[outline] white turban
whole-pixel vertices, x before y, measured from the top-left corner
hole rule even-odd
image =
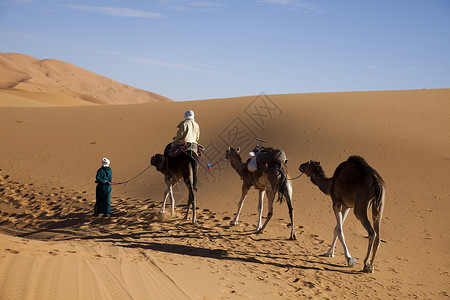
[[[185,120],[190,120],[194,119],[194,112],[191,110],[189,110],[185,112],[184,115]]]
[[[107,167],[109,167],[110,163],[110,162],[107,158],[103,158],[102,161],[102,166]]]

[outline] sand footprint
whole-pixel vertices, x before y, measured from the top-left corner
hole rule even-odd
[[[6,248],[8,249],[4,249],[7,251],[13,254],[17,254],[21,252],[18,251],[13,249]]]

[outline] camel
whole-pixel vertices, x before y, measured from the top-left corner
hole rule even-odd
[[[336,244],[338,237],[342,244],[347,262],[348,266],[353,267],[356,263],[356,259],[352,258],[346,245],[343,230],[343,225],[350,208],[354,208],[354,213],[368,233],[369,241],[367,254],[365,258],[363,272],[369,273],[373,273],[373,264],[380,241],[380,226],[385,200],[385,183],[379,174],[360,156],[350,156],[347,161],[342,162],[336,169],[332,178],[327,178],[319,162],[311,161],[301,164],[299,170],[307,175],[313,184],[317,185],[322,192],[331,196],[333,204],[333,209],[337,220],[337,224],[334,230],[334,237],[330,249],[322,255],[328,257],[333,257]],[[368,208],[372,204],[372,215],[373,227],[368,218]],[[373,256],[369,260],[371,252]]]
[[[189,210],[191,206],[193,211],[192,222],[194,225],[197,221],[196,216],[196,201],[194,193],[196,189],[196,161],[190,156],[184,153],[182,153],[177,156],[173,157],[160,154],[155,154],[151,159],[151,165],[156,166],[157,170],[163,174],[164,174],[164,178],[167,188],[164,193],[164,198],[161,210],[161,214],[165,212],[166,201],[169,196],[171,201],[172,215],[175,215],[175,201],[173,195],[173,188],[178,182],[182,178],[188,190],[189,194],[187,209],[185,219],[188,219]]]
[[[226,152],[226,158],[229,159],[231,165],[240,176],[243,182],[242,187],[242,192],[240,200],[238,204],[238,209],[235,218],[229,223],[232,225],[237,225],[244,201],[250,188],[253,186],[259,191],[259,202],[258,206],[259,216],[258,224],[255,231],[258,234],[262,233],[273,215],[273,204],[277,191],[278,193],[278,199],[281,203],[284,195],[289,210],[289,214],[291,222],[291,231],[290,240],[295,240],[296,238],[294,227],[294,214],[292,204],[292,187],[290,182],[277,170],[268,168],[263,170],[260,168],[253,173],[247,170],[247,163],[242,161],[242,159],[239,153],[240,149],[229,148]],[[267,190],[269,211],[266,219],[264,225],[262,225],[263,199]],[[288,176],[287,166],[283,163],[281,168],[286,176]]]

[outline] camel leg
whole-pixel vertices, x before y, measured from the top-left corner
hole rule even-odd
[[[380,226],[381,222],[384,203],[384,187],[382,187],[381,195],[379,195],[380,199],[381,205],[377,205],[373,202],[372,209],[372,214],[373,226],[375,231],[375,235],[373,244],[372,249],[372,257],[370,263],[371,264],[365,264],[363,271],[368,273],[372,273],[373,271],[373,265],[376,254],[379,246],[380,240]]]
[[[294,227],[294,211],[292,205],[292,187],[290,183],[288,182],[286,182],[286,188],[284,192],[284,194],[287,204],[289,210],[289,214],[291,222],[291,231],[290,240],[296,240],[296,236]]]
[[[172,185],[168,179],[166,178],[165,177],[165,181],[167,188],[164,193],[164,198],[161,209],[160,208],[160,213],[165,213],[165,209],[167,198],[168,198],[170,194],[172,198],[173,197],[172,192]]]
[[[188,189],[188,195],[189,193],[188,198],[186,212],[184,218],[184,219],[188,220],[189,211],[191,206],[191,200],[192,202],[191,193],[190,195],[189,186]]]
[[[169,195],[169,186],[164,192],[164,198],[161,209],[160,208],[160,213],[164,214],[165,213],[165,209],[166,201]]]
[[[188,200],[186,212],[185,219],[188,219],[189,210],[192,205],[193,212],[193,214],[192,223],[195,224],[197,222],[196,217],[196,208],[195,197],[193,189],[193,170],[194,172],[193,166],[190,161],[188,161],[182,170],[182,174],[184,182],[188,190],[189,195]]]
[[[190,198],[189,202],[191,203],[193,212],[192,219],[192,224],[196,224],[197,223],[196,212],[196,201],[193,187],[191,186],[189,189],[189,198]]]
[[[366,272],[372,272],[372,267],[369,259],[373,248],[375,236],[375,233],[373,228],[368,218],[367,213],[367,206],[366,208],[362,208],[358,210],[357,218],[358,218],[368,233],[368,236],[369,240],[367,253],[364,262],[364,267],[363,271]]]
[[[339,228],[338,225],[336,225],[334,231],[334,237],[331,246],[327,252],[322,255],[322,256],[329,257],[334,257],[335,248],[337,241],[339,232]],[[347,216],[350,210],[349,208],[348,208],[344,210],[342,216],[342,222],[344,223]]]
[[[372,248],[372,257],[369,265],[365,263],[365,265],[363,271],[368,273],[372,273],[373,271],[373,265],[376,253],[378,249],[380,241],[380,230],[381,216],[381,212],[375,211],[377,209],[373,209],[373,222],[374,226],[375,234],[374,240]]]
[[[172,210],[171,213],[173,217],[175,214],[175,200],[173,194],[173,186],[175,185],[170,185],[169,188],[169,194],[171,202],[171,208]]]
[[[255,231],[255,233],[260,233],[260,231],[262,227],[262,217],[263,207],[263,203],[265,192],[265,190],[260,190],[259,193],[259,199],[258,206],[259,218],[257,227]]]
[[[164,198],[162,208],[160,209],[160,213],[165,213],[166,202],[168,197],[170,197],[172,208],[172,215],[174,215],[174,206],[173,187],[177,184],[175,183],[174,185],[170,178],[166,177],[165,176],[165,181],[167,188],[164,193]]]
[[[184,218],[184,219],[188,220],[189,211],[191,206],[191,200],[189,195],[188,199],[186,211]]]
[[[238,220],[244,203],[244,201],[248,193],[249,189],[250,188],[245,185],[242,186],[242,191],[241,198],[238,204],[238,209],[235,217],[230,223],[230,225],[236,225],[238,224]]]
[[[353,267],[356,263],[356,259],[352,258],[348,250],[347,246],[345,242],[345,237],[343,231],[344,216],[348,215],[349,208],[338,204],[333,206],[337,222],[337,225],[335,229],[335,236],[337,235],[343,247],[345,256],[349,267]],[[329,251],[329,253],[331,249],[331,254],[335,255],[334,254],[335,240],[335,238],[331,247]]]
[[[188,178],[189,179],[185,180],[185,183],[188,189],[189,194],[187,208],[186,212],[185,219],[188,219],[189,210],[192,205],[193,214],[192,221],[193,225],[194,224],[197,222],[196,215],[196,205],[195,196],[192,184],[190,179]]]
[[[189,191],[189,198],[191,198],[191,201],[193,213],[192,220],[192,224],[196,224],[197,223],[196,212],[196,199],[195,195],[194,190],[197,191],[197,186],[196,188],[197,180],[197,164],[195,160],[192,161],[191,170],[191,176],[190,176],[188,189]]]
[[[344,220],[343,216],[344,214],[348,214],[349,209],[351,208],[344,208],[340,209],[336,207],[335,212],[336,217],[338,224],[338,237],[343,247],[345,256],[349,267],[352,267],[356,265],[356,259],[352,258],[350,254],[347,246],[345,240],[343,229]]]
[[[274,192],[270,192],[268,196],[268,214],[266,219],[263,225],[260,230],[255,233],[262,233],[273,215],[273,204],[275,196],[275,194]],[[262,210],[261,208],[261,212],[262,214]]]
[[[379,246],[380,238],[380,230],[381,212],[377,210],[374,204],[373,206],[372,211],[373,225],[373,229],[368,219],[367,213],[367,209],[361,209],[361,218],[358,217],[368,233],[369,241],[366,257],[364,261],[364,265],[363,272],[369,273],[373,273],[373,263],[377,250]],[[373,257],[370,258],[371,252]]]
[[[192,201],[191,196],[189,191],[189,187],[186,183],[186,185],[188,188],[188,194],[189,192],[188,196],[187,205],[186,212],[184,218],[184,219],[188,220],[188,216],[191,205],[191,199]]]

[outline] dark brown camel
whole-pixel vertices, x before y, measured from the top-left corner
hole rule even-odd
[[[381,177],[362,157],[356,156],[350,156],[347,161],[341,163],[336,169],[332,178],[327,178],[319,162],[311,161],[300,165],[299,169],[307,175],[316,186],[324,193],[331,196],[333,204],[333,209],[337,220],[337,224],[334,230],[334,238],[330,248],[323,256],[333,257],[337,238],[341,241],[347,261],[349,267],[356,265],[356,260],[352,258],[346,245],[343,230],[343,225],[350,208],[354,208],[354,214],[368,232],[369,240],[368,249],[364,264],[363,272],[369,273],[373,272],[373,263],[380,241],[380,226],[385,200],[385,183]],[[372,204],[372,215],[373,227],[368,218],[368,208]],[[369,260],[371,252],[373,256]]]
[[[294,227],[294,214],[291,201],[292,201],[292,188],[291,184],[279,171],[272,169],[267,169],[261,170],[261,168],[254,172],[248,171],[246,162],[244,163],[239,153],[239,149],[229,148],[226,152],[226,156],[230,161],[231,165],[240,176],[243,182],[241,198],[238,205],[238,210],[235,217],[231,222],[231,225],[238,225],[238,219],[242,209],[244,201],[249,190],[253,185],[259,192],[259,205],[258,203],[259,217],[258,224],[255,233],[262,233],[271,218],[273,214],[273,204],[277,191],[278,193],[278,199],[281,203],[284,195],[288,206],[291,223],[291,232],[290,239],[295,240],[296,239]],[[263,200],[266,190],[268,195],[268,202],[269,210],[264,225],[262,223]],[[288,176],[287,166],[283,162],[282,169],[285,175]]]
[[[185,219],[188,219],[189,208],[192,206],[193,213],[192,222],[194,225],[196,222],[196,201],[194,192],[196,181],[196,162],[193,158],[186,154],[182,153],[175,157],[165,156],[161,154],[155,154],[151,159],[151,165],[155,166],[160,173],[164,174],[164,178],[167,188],[164,194],[164,198],[161,212],[164,213],[166,201],[169,196],[171,200],[172,214],[173,216],[175,213],[175,201],[173,195],[173,188],[178,182],[182,178],[188,190],[189,194]]]

